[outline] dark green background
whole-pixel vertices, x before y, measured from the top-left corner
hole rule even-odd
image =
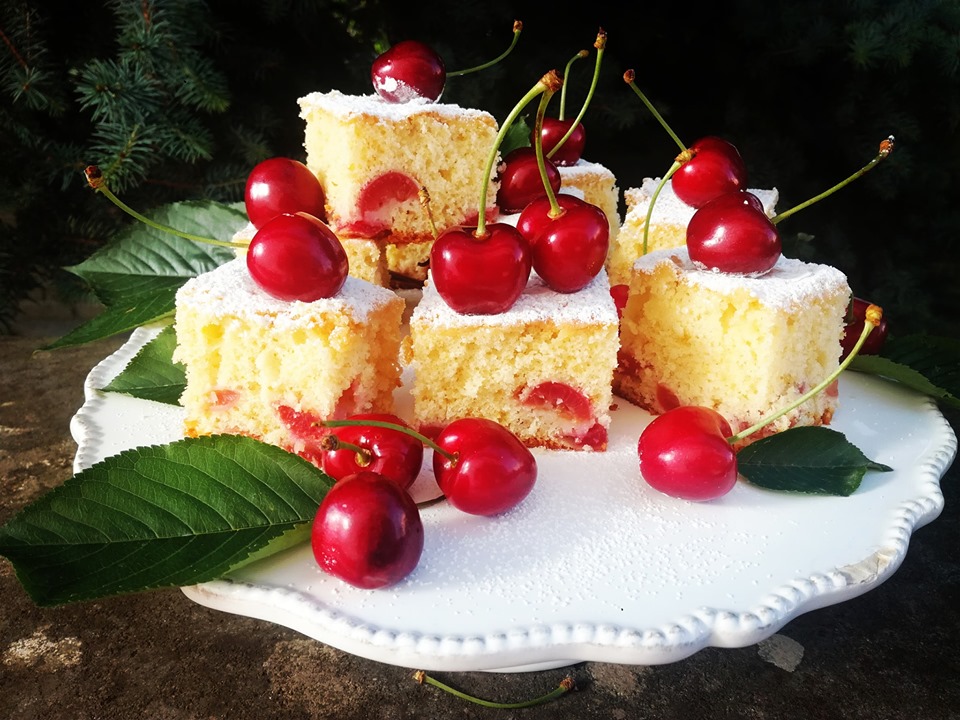
[[[686,143],[711,133],[734,141],[746,160],[752,187],[778,187],[781,211],[831,186],[869,161],[886,135],[897,137],[897,151],[866,177],[781,224],[787,254],[832,263],[848,274],[854,292],[884,305],[894,333],[957,334],[957,259],[960,96],[960,2],[890,1],[770,3],[758,0],[724,3],[580,3],[574,7],[503,2],[264,2],[211,0],[208,4],[156,2],[155,7],[196,5],[204,26],[183,34],[224,78],[230,104],[221,112],[194,112],[213,137],[210,159],[191,163],[166,158],[123,193],[138,208],[191,197],[239,200],[246,171],[260,154],[302,156],[302,125],[295,100],[310,91],[337,88],[350,93],[370,93],[368,72],[378,47],[410,37],[430,42],[452,69],[468,67],[499,54],[509,42],[512,20],[522,19],[525,29],[512,56],[492,70],[449,80],[443,100],[488,109],[500,120],[546,70],[562,67],[577,50],[590,48],[600,26],[609,34],[600,84],[585,120],[588,133],[586,158],[609,166],[623,190],[666,171],[678,149],[621,79],[625,68],[635,69],[637,83]],[[123,41],[111,3],[78,3],[57,9],[40,2],[13,2],[3,10],[1,30],[9,37],[28,9],[46,49],[45,61],[62,87],[67,106],[58,116],[16,100],[8,82],[2,90],[2,118],[26,119],[35,137],[24,141],[3,127],[0,274],[9,316],[12,295],[42,281],[67,294],[72,287],[55,268],[77,261],[108,239],[122,219],[107,202],[84,188],[81,168],[101,159],[93,148],[91,114],[77,100],[74,71],[93,60],[114,58]],[[568,116],[577,112],[592,74],[592,58],[575,63],[569,79]],[[45,152],[37,137],[76,147],[72,164]],[[256,132],[257,143],[240,143],[239,127]]]

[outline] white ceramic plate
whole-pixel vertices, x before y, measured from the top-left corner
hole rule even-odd
[[[306,545],[248,567],[231,578],[182,589],[188,597],[204,606],[278,623],[356,655],[395,665],[430,670],[539,670],[588,660],[630,664],[657,664],[679,660],[706,646],[743,647],[764,639],[801,613],[855,597],[877,586],[900,567],[913,530],[935,519],[944,506],[939,481],[957,453],[956,435],[930,399],[873,377],[846,372],[840,383],[841,406],[832,424],[871,459],[894,467],[891,473],[869,472],[857,492],[846,498],[771,493],[742,483],[719,501],[698,504],[665,497],[643,484],[637,468],[636,440],[650,416],[622,400],[614,413],[607,453],[537,451],[540,475],[532,494],[515,510],[496,518],[469,517],[441,502],[424,508],[425,546],[420,564],[408,578],[392,588],[370,591],[351,587],[319,571]],[[119,372],[153,332],[140,328],[123,347],[92,370],[86,382],[86,401],[70,426],[77,442],[76,470],[130,447],[173,441],[181,437],[179,408],[96,390]],[[421,498],[436,493],[428,454],[417,486]],[[397,391],[401,415],[409,408],[409,393]]]

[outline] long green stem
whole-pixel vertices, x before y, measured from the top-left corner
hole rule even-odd
[[[524,96],[508,115],[501,126],[490,154],[482,178],[477,228],[474,233],[475,237],[482,238],[486,236],[486,205],[490,180],[498,154],[499,148],[515,119],[532,99],[550,88],[554,93],[561,87],[562,81],[555,70],[551,70],[538,81]]]
[[[837,369],[824,380],[788,406],[769,415],[747,429],[743,430],[727,439],[733,445],[798,407],[830,385],[842,371],[846,369],[859,352],[870,333],[879,323],[883,313],[878,306],[872,305],[867,310],[866,322],[859,338],[849,354],[839,365]]]
[[[681,151],[686,151],[686,147],[661,115],[634,82],[635,78],[635,71],[629,68],[624,74],[623,79],[626,82],[642,101],[668,134],[676,143],[680,147]]]
[[[646,255],[648,251],[648,237],[650,224],[655,203],[664,186],[682,165],[682,161],[676,160],[658,184],[649,202],[644,227],[643,237],[642,254]]]
[[[871,170],[881,161],[887,157],[894,149],[894,136],[890,135],[880,143],[880,148],[877,155],[863,167],[844,180],[825,191],[796,206],[776,215],[771,221],[776,224],[799,211],[825,198]]]
[[[521,709],[544,704],[560,697],[570,690],[575,686],[572,678],[568,676],[562,680],[556,688],[546,694],[530,700],[510,703],[490,701],[479,698],[460,691],[428,675],[423,671],[416,671],[413,676],[416,681],[422,684],[429,684],[464,700],[486,707],[498,709]]]
[[[571,123],[570,127],[564,135],[551,150],[546,157],[552,157],[564,144],[580,123],[585,114],[594,94],[598,82],[600,69],[606,44],[606,32],[600,27],[594,46],[597,50],[594,73],[588,93],[575,120]]]
[[[404,433],[419,440],[425,445],[441,455],[453,464],[457,461],[457,455],[443,449],[431,439],[426,436],[407,426],[387,421],[368,419],[360,420],[321,420],[317,424],[328,427],[368,426],[389,429]]]
[[[565,66],[561,91],[558,119],[563,120],[565,116],[566,95],[569,84],[568,80],[570,71],[573,64],[576,60],[587,57],[589,53],[587,50],[581,50],[569,60]]]
[[[104,195],[119,208],[134,218],[150,227],[191,241],[224,247],[237,248],[245,248],[247,244],[219,240],[190,234],[156,222],[126,205],[110,190],[103,178],[99,168],[95,166],[89,166],[84,170],[89,185],[96,191]]]
[[[546,169],[546,162],[544,157],[541,132],[546,109],[554,92],[548,89],[542,95],[535,120],[534,131],[534,147],[539,173],[551,208],[548,215],[552,218],[558,217],[564,212],[557,200],[556,195],[549,181]]]
[[[503,53],[492,60],[474,67],[446,73],[447,78],[452,77],[460,76],[485,69],[498,63],[507,57],[512,51],[516,45],[523,27],[523,23],[519,20],[515,20],[513,24],[513,37],[510,45]]]

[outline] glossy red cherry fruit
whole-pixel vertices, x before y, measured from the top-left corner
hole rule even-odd
[[[421,440],[407,433],[395,429],[371,425],[350,425],[330,428],[330,434],[336,436],[338,443],[346,443],[362,450],[358,453],[355,448],[343,447],[323,452],[321,469],[333,478],[338,480],[361,471],[370,471],[378,473],[405,489],[410,488],[421,471],[423,456],[423,445]],[[347,420],[360,422],[369,420],[392,423],[404,427],[409,427],[401,418],[389,413],[365,413],[350,416]]]
[[[568,293],[579,291],[593,280],[604,266],[609,246],[609,222],[604,212],[594,205],[568,194],[557,194],[556,199],[563,213],[551,218],[551,203],[547,197],[532,201],[521,213],[517,225],[518,231],[530,242],[533,269],[544,281],[547,286],[559,292]]]
[[[569,166],[574,165],[581,159],[586,139],[586,132],[582,123],[578,123],[576,127],[561,147],[551,155],[550,154],[559,142],[566,134],[573,124],[573,120],[561,120],[556,118],[544,117],[541,132],[541,140],[544,154],[557,166]],[[531,144],[536,143],[533,131],[531,137]]]
[[[472,228],[460,227],[448,228],[437,237],[432,246],[430,256],[430,271],[431,279],[441,297],[455,311],[462,314],[498,314],[510,309],[526,287],[531,269],[530,245],[515,227],[502,223],[493,223],[485,225],[485,235],[481,238],[476,237]]]
[[[695,142],[688,149],[695,153],[692,159],[683,164],[671,178],[673,189],[677,197],[692,207],[699,208],[718,196],[728,192],[746,189],[747,178],[746,167],[738,150],[734,145],[718,137],[708,136]]]
[[[841,340],[842,353],[840,360],[845,359],[852,351],[864,328],[866,311],[871,302],[854,296],[852,302]],[[888,332],[888,326],[885,318],[881,318],[880,323],[872,330],[859,351],[858,355],[875,355],[880,353],[885,342]]]
[[[250,222],[258,229],[278,215],[305,212],[325,221],[325,195],[318,178],[301,162],[286,157],[276,157],[258,163],[248,176],[245,188],[245,206]]]
[[[746,192],[735,192],[717,197],[696,211],[688,224],[686,241],[691,260],[707,268],[727,273],[744,274],[763,274],[774,266],[781,255],[782,245],[779,233],[776,227],[763,211],[762,206],[754,195]]]
[[[505,512],[520,503],[531,492],[537,477],[537,463],[530,450],[502,425],[490,420],[478,418],[462,418],[452,422],[443,429],[436,439],[436,444],[456,458],[452,461],[440,453],[434,451],[433,466],[438,484],[448,501],[458,509],[471,514],[488,516]]]
[[[733,488],[737,479],[737,462],[735,450],[727,440],[732,434],[729,424],[720,414],[710,408],[694,406],[680,406],[656,417],[641,433],[638,443],[640,472],[647,483],[660,492],[679,498],[696,501],[712,500],[723,496]]]
[[[419,562],[424,544],[424,530],[417,506],[409,494],[394,482],[374,472],[363,471],[338,481],[326,494],[316,514],[311,530],[311,545],[316,562],[324,571],[354,586],[367,589],[380,588],[395,584],[410,574]]]
[[[531,201],[547,196],[538,166],[534,147],[521,147],[513,150],[506,155],[499,173],[499,188],[497,194],[497,205],[503,213],[520,213]],[[548,181],[556,194],[561,186],[561,177],[559,171],[553,162],[544,157]]]
[[[402,103],[418,99],[424,99],[435,103],[440,97],[444,88],[446,77],[445,67],[441,57],[429,46],[419,41],[407,40],[394,45],[376,58],[371,66],[371,80],[374,88],[379,96],[392,103]]]
[[[345,283],[348,271],[348,259],[338,238],[328,226],[314,216],[302,213],[278,215],[259,229],[250,243],[246,257],[246,264],[253,279],[265,292],[281,300],[310,302],[335,295]]]

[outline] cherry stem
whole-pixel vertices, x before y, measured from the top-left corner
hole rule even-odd
[[[356,462],[358,466],[365,467],[369,465],[372,460],[372,456],[369,451],[355,444],[344,441],[333,434],[328,434],[323,437],[319,444],[322,451],[346,450],[353,451],[356,455]]]
[[[418,199],[422,208],[424,209],[430,226],[433,237],[436,238],[438,234],[437,227],[432,212],[430,201],[430,196],[426,186],[420,186],[418,193]]]
[[[642,254],[646,255],[648,251],[648,237],[650,224],[655,203],[659,195],[663,188],[677,170],[682,166],[683,162],[679,157],[668,170],[657,186],[649,202],[644,227],[643,237]]]
[[[246,248],[247,244],[218,240],[186,233],[156,222],[136,211],[125,204],[109,189],[98,166],[90,165],[85,168],[85,176],[90,187],[96,191],[104,195],[119,208],[137,220],[157,230],[178,236],[182,238],[196,242],[224,247],[237,248]]]
[[[864,327],[859,338],[849,354],[829,376],[790,405],[762,419],[754,425],[726,439],[729,443],[734,444],[740,441],[804,403],[830,385],[849,365],[860,350],[869,335],[882,319],[882,309],[875,305],[871,305],[866,309]]]
[[[771,220],[774,224],[819,201],[835,192],[872,169],[892,152],[895,144],[893,135],[890,135],[880,143],[878,154],[868,163],[863,167],[844,180],[825,191],[796,206],[776,215]]]
[[[501,126],[489,156],[482,180],[477,227],[474,233],[475,237],[482,238],[486,236],[486,204],[491,175],[502,143],[509,129],[516,118],[520,113],[533,98],[549,89],[555,93],[562,85],[562,80],[555,70],[551,70],[534,85],[511,111]]]
[[[484,700],[455,689],[428,675],[423,670],[417,670],[412,677],[420,684],[429,684],[464,700],[486,707],[500,709],[520,709],[535,706],[549,702],[560,697],[576,686],[571,676],[566,676],[555,689],[546,694],[530,700],[512,703],[499,702]]]
[[[519,20],[515,20],[513,24],[513,37],[510,45],[503,53],[492,60],[480,65],[470,68],[446,73],[446,77],[455,77],[486,69],[500,62],[510,54],[516,45],[523,27],[523,23]]]
[[[635,83],[635,71],[629,68],[624,74],[623,79],[629,85],[658,121],[668,134],[676,143],[680,147],[681,151],[686,151],[686,147],[660,114]]]
[[[598,83],[599,75],[602,59],[606,45],[606,32],[600,27],[594,46],[597,50],[594,73],[589,90],[580,111],[568,130],[546,156],[551,158],[564,144],[580,123],[585,114],[595,92],[596,87]]]
[[[579,59],[587,57],[590,53],[586,50],[581,50],[568,61],[564,70],[564,78],[563,85],[561,89],[560,104],[558,116],[558,120],[563,120],[565,116],[566,94],[567,94],[569,73],[574,62]]]
[[[350,426],[377,427],[394,430],[406,434],[419,440],[425,445],[441,455],[450,462],[455,464],[458,459],[458,455],[445,450],[428,437],[407,426],[387,421],[373,420],[346,420],[329,420],[321,421],[317,424],[327,427],[346,427]]]
[[[546,162],[544,157],[541,132],[546,109],[554,92],[549,89],[543,92],[536,116],[534,128],[534,150],[540,176],[551,208],[548,214],[550,218],[556,218],[564,213],[557,200],[556,195],[549,181],[546,170]]]

